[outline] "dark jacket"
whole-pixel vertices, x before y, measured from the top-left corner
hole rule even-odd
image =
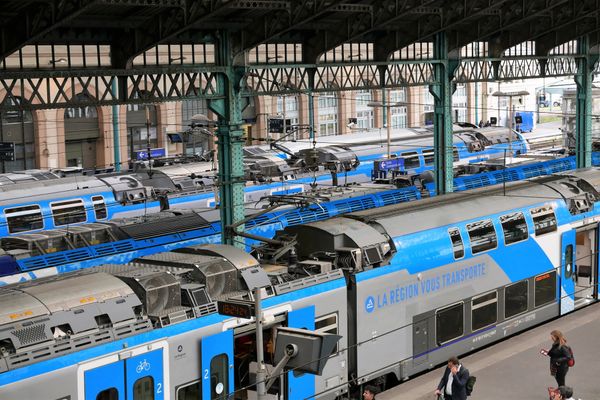
[[[468,379],[470,375],[468,369],[462,365],[454,378],[452,385],[452,396],[453,400],[467,400],[466,388],[466,384]],[[449,376],[451,372],[450,368],[446,367],[444,374],[438,386],[438,390],[445,394],[445,388],[448,381]]]
[[[550,362],[551,366],[555,366],[559,369],[568,368],[568,361],[570,357],[570,353],[565,346],[561,346],[557,343],[554,343],[551,348],[548,352],[548,356],[550,357]]]

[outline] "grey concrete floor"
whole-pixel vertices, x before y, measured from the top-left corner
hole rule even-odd
[[[562,330],[574,352],[576,363],[567,374],[566,384],[574,388],[574,397],[586,400],[600,400],[600,304],[594,304],[564,317],[545,324],[464,358],[462,362],[478,379],[471,400],[495,400],[514,399],[525,400],[548,399],[547,387],[556,385],[554,378],[550,375],[548,358],[538,353],[541,348],[549,348],[551,344],[549,334],[554,329]],[[406,382],[378,395],[376,400],[435,400],[434,391],[443,373],[443,366]]]

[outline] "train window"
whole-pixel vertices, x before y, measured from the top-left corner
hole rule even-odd
[[[494,291],[489,293],[473,298],[471,303],[472,321],[472,331],[478,330],[493,324],[497,321],[497,292]]]
[[[455,259],[459,259],[464,257],[464,246],[462,238],[460,232],[458,228],[452,228],[448,231],[452,243],[453,251]]]
[[[531,209],[531,213],[534,223],[534,227],[536,236],[537,236],[552,232],[557,230],[557,224],[556,220],[555,215],[551,206],[546,206],[542,207]]]
[[[51,209],[55,226],[65,225],[83,222],[87,220],[85,207],[83,201],[79,199],[80,200],[72,200],[53,203],[51,205]]]
[[[505,318],[509,318],[517,315],[526,311],[528,307],[528,281],[522,281],[517,283],[510,285],[505,288]]]
[[[92,199],[95,215],[96,220],[99,220],[107,218],[107,210],[103,196],[93,196]]]
[[[118,391],[116,388],[112,387],[104,390],[97,394],[96,399],[97,400],[118,400],[119,396],[118,395]]]
[[[43,228],[43,220],[40,206],[35,205],[28,206],[18,207],[4,210],[7,222],[9,233],[19,233]]]
[[[434,164],[435,155],[434,154],[434,150],[432,149],[427,149],[429,150],[424,150],[422,151],[424,159],[424,165],[429,166]]]
[[[565,251],[565,278],[567,279],[571,279],[573,275],[574,270],[573,267],[573,246],[574,245],[570,244],[566,246]]]
[[[459,161],[459,156],[458,149],[455,147],[453,147],[453,161],[455,162]]]
[[[154,400],[154,380],[152,376],[146,376],[135,381],[133,388],[133,400]]]
[[[555,301],[556,297],[556,272],[552,271],[535,277],[535,283],[534,300],[535,308],[549,303]]]
[[[201,398],[201,385],[200,381],[196,381],[177,388],[176,393],[176,400],[197,400]]]
[[[503,231],[506,245],[519,242],[528,239],[528,229],[526,221],[522,212],[517,212],[506,215],[500,217],[500,221]]]
[[[210,369],[211,373],[210,378],[210,385],[211,400],[217,400],[215,399],[223,400],[228,397],[228,356],[225,354],[221,354],[212,358],[210,365]]]
[[[496,248],[497,244],[497,238],[495,230],[491,220],[485,220],[467,224],[467,230],[471,241],[472,253],[475,254],[492,249]]]
[[[440,345],[463,335],[464,331],[464,323],[463,304],[462,302],[443,309],[436,312],[436,340],[438,345]]]
[[[420,161],[417,152],[409,152],[405,153],[401,153],[400,155],[404,160],[404,168],[407,169],[416,168],[420,167]]]

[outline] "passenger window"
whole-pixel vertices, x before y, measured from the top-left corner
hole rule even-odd
[[[429,149],[431,150],[423,150],[422,152],[424,159],[424,163],[426,166],[430,166],[434,164],[434,158],[435,158],[433,149]]]
[[[95,215],[96,220],[99,220],[107,218],[107,210],[104,199],[102,196],[93,196],[92,199]]]
[[[43,229],[43,220],[40,206],[35,205],[19,207],[4,210],[7,222],[9,233],[17,233],[40,229]]]
[[[467,230],[471,241],[472,253],[475,254],[492,249],[496,248],[497,244],[497,236],[493,224],[491,220],[485,220],[467,224]]]
[[[154,400],[154,379],[150,376],[146,376],[135,381],[133,388],[133,400]]]
[[[472,317],[472,331],[475,331],[491,325],[497,322],[497,292],[495,291],[477,297],[473,297],[471,305]]]
[[[211,375],[210,376],[210,385],[211,400],[217,400],[215,399],[225,400],[228,396],[228,356],[225,354],[221,354],[212,358],[210,366]]]
[[[505,289],[505,318],[509,318],[527,311],[528,307],[528,281],[523,281],[507,286]]]
[[[70,201],[57,202],[51,204],[51,209],[55,226],[65,225],[83,222],[87,220],[85,208],[84,204],[82,200],[68,200]]]
[[[552,271],[535,277],[535,285],[534,298],[535,308],[549,303],[555,301],[556,297],[556,272]]]
[[[452,243],[454,258],[459,259],[464,257],[464,247],[462,239],[460,232],[458,228],[452,228],[448,231]]]
[[[196,400],[201,399],[201,386],[200,381],[197,381],[177,388],[176,395],[176,400]]]
[[[436,312],[436,340],[438,345],[440,345],[463,335],[464,329],[464,325],[463,321],[464,317],[463,310],[463,302],[451,306],[438,311]]]
[[[522,212],[518,212],[516,213],[509,214],[500,217],[500,221],[503,231],[506,245],[519,242],[528,239],[528,229],[526,221]]]
[[[571,279],[573,275],[574,270],[573,263],[573,246],[574,245],[570,244],[566,246],[565,251],[565,278],[567,279]]]
[[[453,161],[455,162],[459,161],[459,156],[458,149],[455,147],[453,147]]]
[[[556,220],[555,215],[551,206],[545,206],[543,207],[535,208],[531,210],[531,214],[533,219],[534,224],[534,228],[536,236],[537,236],[552,232],[557,230],[557,224]]]
[[[119,400],[118,391],[116,388],[112,387],[113,388],[106,389],[101,392],[96,396],[96,400]]]
[[[418,154],[417,152],[406,152],[408,153],[403,153],[399,155],[404,159],[404,168],[407,169],[417,168],[420,167],[420,163],[419,159]]]

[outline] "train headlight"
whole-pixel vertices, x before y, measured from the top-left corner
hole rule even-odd
[[[382,255],[384,255],[388,253],[391,249],[391,247],[389,243],[385,243],[381,245]]]

